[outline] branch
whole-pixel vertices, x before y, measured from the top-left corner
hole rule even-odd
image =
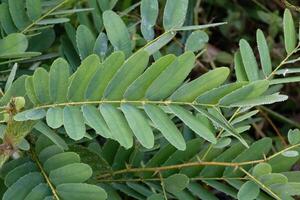
[[[209,166],[219,166],[232,167],[237,168],[242,166],[256,164],[266,162],[293,148],[300,147],[300,144],[296,144],[286,148],[270,156],[263,159],[241,162],[213,162],[215,161],[207,162],[203,161],[195,162],[190,162],[181,164],[165,166],[160,167],[140,168],[129,168],[120,170],[110,173],[108,173],[97,176],[97,179],[101,179],[114,176],[117,175],[129,173],[150,172],[158,172],[177,169],[192,167]]]

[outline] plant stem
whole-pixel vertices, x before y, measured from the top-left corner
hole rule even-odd
[[[299,42],[295,49],[286,56],[281,62],[272,72],[269,76],[266,77],[267,80],[271,79],[273,75],[277,74],[276,73],[280,68],[281,67],[286,64],[286,63],[290,57],[298,51],[299,51],[300,45],[300,44]]]
[[[129,168],[116,171],[111,173],[103,174],[98,176],[97,179],[100,179],[110,177],[116,175],[128,173],[152,172],[158,172],[177,169],[199,166],[219,166],[234,167],[238,167],[246,165],[256,164],[268,161],[281,154],[291,149],[298,147],[300,147],[300,144],[296,144],[286,148],[270,156],[263,159],[241,162],[213,162],[215,161],[207,162],[203,161],[195,162],[191,162],[175,165],[164,166],[160,167],[140,168]]]
[[[54,186],[52,184],[46,173],[43,168],[40,162],[37,157],[37,156],[33,150],[31,150],[32,157],[34,161],[35,161],[41,172],[47,183],[51,190],[53,195],[56,200],[60,200],[60,199],[56,191]]]
[[[158,178],[144,178],[146,179],[140,178],[136,178],[132,179],[102,179],[97,182],[101,182],[105,183],[110,182],[140,182],[159,181],[162,179]],[[249,180],[249,178],[243,177],[233,178],[235,177],[195,177],[188,179],[191,181],[211,180],[225,181],[228,180]]]
[[[210,152],[213,147],[213,144],[210,144],[207,150],[203,156],[202,156],[201,160],[204,160],[207,156],[209,152]],[[239,114],[241,107],[239,107],[234,113],[231,117],[228,122],[231,122],[236,116],[237,115]],[[221,136],[224,131],[224,129],[222,129],[218,134],[216,138],[218,140]]]
[[[241,167],[238,168],[249,177],[261,187],[261,189],[262,189],[268,193],[272,196],[277,200],[281,200],[281,198],[276,195],[273,191],[262,183],[248,172],[244,169]]]
[[[63,1],[59,4],[48,11],[43,15],[39,18],[26,27],[25,29],[21,31],[21,33],[25,33],[31,28],[39,22],[45,18],[50,14],[56,10],[69,1],[70,0],[65,0]]]
[[[195,106],[214,107],[216,106],[221,107],[228,108],[228,106],[217,105],[213,104],[205,104],[194,102],[184,102],[165,100],[167,101],[161,101],[141,100],[128,100],[122,99],[124,100],[106,100],[92,101],[72,102],[68,102],[51,104],[38,106],[32,109],[40,109],[56,107],[67,106],[73,106],[80,105],[93,104],[97,105],[98,104],[103,104],[107,103],[112,104],[117,104],[128,103],[144,105],[145,104],[152,104],[171,105],[178,105]]]

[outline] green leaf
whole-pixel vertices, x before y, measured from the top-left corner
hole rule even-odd
[[[281,102],[287,100],[288,98],[289,97],[285,95],[281,95],[277,93],[274,93],[276,94],[262,96],[250,99],[244,100],[237,102],[234,103],[229,106],[234,107],[249,107],[261,105],[272,104],[277,102]]]
[[[28,41],[25,35],[24,35],[20,33],[12,33],[14,34],[9,34],[9,35],[5,37],[0,40],[0,47],[1,45],[0,52],[0,56],[4,56],[13,54],[22,53],[27,49],[28,45]]]
[[[242,61],[249,81],[254,81],[259,80],[259,76],[258,72],[259,72],[257,63],[253,51],[251,47],[247,41],[243,39],[241,39],[239,43],[241,55]]]
[[[189,179],[186,175],[182,174],[175,174],[170,176],[163,181],[166,190],[171,193],[178,193],[178,192],[183,190],[187,187],[189,183]]]
[[[222,98],[219,102],[221,105],[225,105],[228,106],[235,103],[240,101],[252,99],[259,96],[265,92],[268,89],[269,83],[267,80],[259,80],[261,81],[256,81],[246,85],[241,88],[235,90]]]
[[[232,83],[221,86],[217,88],[215,88],[204,93],[198,97],[197,97],[196,101],[197,103],[208,104],[217,104],[220,100],[222,98],[228,94],[240,88],[246,84],[245,82],[234,82],[236,83]]]
[[[155,53],[170,42],[175,36],[176,34],[176,32],[166,32],[157,38],[151,41],[146,45],[142,48],[146,51],[151,55]]]
[[[206,32],[199,30],[191,33],[187,40],[185,44],[185,51],[191,51],[196,52],[204,48],[208,41],[209,41],[209,37]]]
[[[35,148],[34,149],[37,155],[40,154],[41,151],[47,147],[51,146],[54,144],[44,135],[40,135],[37,139],[35,144]]]
[[[159,11],[159,5],[157,0],[142,0],[140,10],[141,8],[141,16],[142,20],[141,25],[141,31],[145,39],[148,40],[148,41],[153,39],[154,37],[154,32],[152,27],[155,26]]]
[[[224,151],[222,153],[212,160],[212,161],[217,162],[230,162],[244,150],[246,149],[246,147],[240,143],[235,143],[237,144],[233,144],[231,147]],[[200,174],[200,176],[207,177],[222,177],[224,171],[226,167],[224,166],[207,166],[205,167],[204,167]],[[215,144],[214,147],[216,146]]]
[[[27,110],[23,112],[19,113],[14,116],[14,120],[19,121],[36,120],[38,120],[44,118],[46,115],[46,111],[43,109],[30,109],[32,110]]]
[[[198,135],[208,141],[215,144],[217,141],[213,132],[204,124],[187,110],[181,107],[181,106],[174,105],[170,105],[168,106],[175,115],[179,118],[189,127]]]
[[[118,100],[122,99],[125,92],[129,85],[134,81],[135,81],[140,74],[142,74],[147,65],[149,60],[149,56],[147,52],[145,51],[140,51],[130,57],[123,65],[110,82],[105,91],[104,96],[105,99],[114,100]]]
[[[150,26],[154,26],[156,23],[156,22],[158,15],[158,1],[156,0],[142,0],[141,3],[141,11],[142,23],[143,23]]]
[[[8,0],[9,10],[14,23],[19,30],[21,30],[28,26],[30,23],[29,19],[26,12],[25,11],[25,1],[21,0]]]
[[[38,156],[39,160],[43,163],[53,156],[55,155],[63,152],[63,149],[55,145],[50,141],[49,140],[50,144],[43,149],[42,148]]]
[[[131,47],[131,42],[130,35],[128,31],[126,26],[122,20],[115,12],[111,11],[105,11],[103,14],[103,23],[105,27],[107,34],[108,37],[113,46],[114,46],[115,50],[119,50],[124,52],[127,58],[130,56],[132,52]]]
[[[57,186],[64,183],[79,183],[84,182],[89,179],[92,175],[92,170],[90,166],[86,164],[80,163],[75,163],[71,164],[61,167],[50,172],[49,177],[52,183]]]
[[[222,25],[227,24],[227,22],[221,22],[217,23],[213,23],[201,25],[198,25],[184,26],[172,29],[174,30],[172,31],[192,31],[197,30],[204,29],[212,27],[214,27]]]
[[[300,143],[300,131],[299,129],[295,129],[293,130],[289,130],[288,135],[288,140],[290,144],[295,145]]]
[[[21,158],[14,160],[8,161],[8,162],[4,164],[0,170],[0,175],[2,179],[4,179],[10,171],[11,171],[17,167],[28,162],[29,160],[29,158],[27,157],[21,157]]]
[[[26,197],[24,200],[37,200],[44,199],[48,196],[52,194],[50,189],[46,183],[42,183],[38,185],[34,188],[32,190]]]
[[[43,166],[46,172],[49,173],[52,171],[68,165],[71,164],[75,163],[79,163],[80,162],[80,158],[79,155],[73,152],[65,152],[57,154],[46,160]]]
[[[95,37],[88,27],[84,25],[80,25],[77,29],[76,32],[76,38],[77,46],[81,60],[85,59],[87,57],[91,54],[93,53],[93,47],[95,43],[96,40]]]
[[[47,110],[46,117],[46,121],[48,125],[49,126],[54,129],[56,129],[62,126],[63,124],[63,109],[59,107],[52,107],[54,108],[50,108]]]
[[[5,180],[5,184],[8,188],[9,187],[19,180],[22,177],[32,172],[36,172],[38,170],[35,164],[31,162],[27,162],[27,163],[21,165],[13,169],[6,175]]]
[[[1,25],[4,30],[7,34],[12,33],[14,33],[18,31],[13,22],[11,16],[9,12],[9,8],[7,3],[3,2],[0,5],[0,19]]]
[[[142,99],[145,95],[146,91],[152,83],[167,67],[173,63],[176,57],[173,55],[167,55],[162,57],[155,62],[149,67],[148,67],[146,71],[133,82],[127,89],[123,97],[129,100],[137,100]]]
[[[32,21],[34,21],[38,19],[41,15],[42,13],[41,0],[26,0],[26,6],[27,14]]]
[[[167,2],[164,10],[163,21],[163,25],[165,29],[166,30],[170,30],[176,28],[178,28],[182,26],[185,20],[187,10],[188,6],[188,0],[167,0]]]
[[[276,71],[276,75],[284,75],[284,76],[288,74],[299,73],[300,73],[300,68],[298,68],[294,67],[296,68],[283,68]]]
[[[40,102],[39,101],[37,97],[34,89],[33,78],[34,77],[30,76],[26,78],[25,83],[25,89],[28,97],[33,104],[36,105]]]
[[[258,110],[252,110],[254,111],[247,112],[243,114],[239,115],[232,120],[231,123],[233,125],[248,119],[255,115],[260,111]]]
[[[7,92],[10,87],[11,87],[16,75],[16,73],[18,69],[18,64],[16,64],[18,63],[14,64],[11,70],[11,72],[10,72],[5,85],[4,91]]]
[[[85,199],[94,200],[103,200],[107,199],[107,195],[103,189],[95,185],[92,185],[80,183],[70,183],[68,184],[62,184],[60,185],[56,188],[58,193],[60,197],[64,199],[81,200]]]
[[[214,70],[212,70],[196,79],[184,85],[177,90],[172,94],[170,98],[172,101],[187,102],[192,102],[199,96],[205,92],[206,92],[215,88],[222,84],[227,78],[229,74],[229,69],[224,67],[222,67]]]
[[[89,105],[83,105],[82,108],[83,115],[86,121],[86,123],[96,131],[96,133],[106,138],[112,138],[112,135],[104,119],[100,113],[100,112],[96,107]]]
[[[241,137],[235,129],[224,117],[219,111],[214,112],[214,114],[212,114],[199,106],[193,106],[198,112],[205,116],[213,122],[225,130],[233,136],[237,138],[244,146],[248,147],[248,145],[246,141]]]
[[[269,51],[269,47],[268,47],[266,39],[263,33],[260,29],[258,29],[256,34],[257,42],[260,58],[261,63],[262,67],[265,77],[269,76],[272,72],[272,64]]]
[[[64,23],[68,22],[71,20],[68,18],[49,18],[41,20],[35,24],[39,25],[52,25]]]
[[[97,55],[93,54],[84,59],[82,63],[73,76],[74,76],[72,80],[68,89],[68,99],[72,101],[81,101],[83,100],[90,81],[94,75],[98,68],[102,67],[101,66],[99,58]]]
[[[273,79],[270,81],[270,85],[276,85],[280,84],[289,83],[300,82],[300,77],[298,76],[296,77],[291,77],[281,78]]]
[[[5,105],[10,101],[12,97],[24,96],[26,95],[25,86],[25,81],[27,77],[26,75],[23,75],[17,79],[8,90],[0,100],[0,105],[4,106]]]
[[[213,195],[215,194],[213,194],[201,185],[197,183],[193,182],[192,182],[187,186],[189,187],[187,187],[190,192],[191,190],[191,193],[200,199],[219,200],[218,199],[218,198]]]
[[[288,150],[290,151],[286,151],[282,153],[283,156],[288,157],[298,157],[299,154],[298,151]]]
[[[69,106],[65,106],[63,112],[63,116],[64,126],[69,137],[73,139],[74,140],[79,140],[83,138],[86,132],[85,129],[85,127],[83,115],[79,108],[77,107]]]
[[[161,194],[154,194],[150,196],[146,199],[149,200],[164,200],[165,199],[163,195]]]
[[[241,153],[234,159],[233,158],[232,162],[241,162],[255,160],[263,158],[270,150],[272,146],[272,140],[269,138],[263,138],[253,143],[249,148],[245,150]],[[235,177],[241,176],[244,174],[240,171],[234,170],[233,168],[229,167],[227,167],[224,172],[224,176]],[[244,166],[245,171],[246,170],[248,170],[251,168],[250,164],[249,166]]]
[[[149,149],[153,147],[154,145],[154,136],[152,131],[149,125],[148,124],[147,120],[139,109],[132,105],[128,104],[122,104],[121,107],[122,111],[124,114],[127,120],[130,127],[140,143],[145,147]]]
[[[286,51],[288,54],[292,53],[296,46],[296,42],[297,43],[295,27],[292,15],[290,11],[291,10],[285,9],[284,13],[283,22],[284,35],[285,47]]]
[[[157,165],[162,166],[167,166],[179,164],[188,162],[196,156],[194,155],[197,155],[201,149],[201,146],[205,143],[203,142],[205,141],[200,138],[195,138],[188,141],[187,142],[185,151],[177,150],[166,158],[168,159],[164,161],[161,163]],[[162,176],[165,177],[167,177],[178,172],[179,171],[181,171],[177,169],[172,169],[174,170],[170,170],[162,172]]]
[[[153,82],[149,87],[146,92],[146,98],[152,100],[161,100],[166,98],[170,96],[182,83],[190,72],[194,66],[195,59],[195,55],[191,52],[187,52],[185,53],[179,57],[160,74]]]
[[[43,178],[40,173],[36,172],[34,172],[26,175],[21,178],[9,188],[7,189],[8,190],[4,193],[3,200],[24,200],[26,196],[30,193],[32,189],[42,182],[43,182]],[[26,185],[26,187],[23,186]]]
[[[113,139],[117,140],[121,145],[127,149],[129,149],[133,144],[133,140],[132,136],[133,134],[128,124],[127,123],[125,118],[121,111],[109,104],[103,104],[101,105],[100,106],[100,110],[102,115],[112,134]]]
[[[261,176],[260,178],[259,176],[259,181],[263,184],[268,187],[269,186],[274,185],[272,184],[277,184],[279,183],[284,184],[288,182],[288,178],[282,174],[278,173],[269,173],[271,174],[266,174]]]
[[[49,82],[49,75],[47,71],[43,68],[39,68],[37,69],[36,69],[34,74],[33,77],[33,82],[34,88],[38,101],[44,104],[51,102],[49,87],[50,89]]]
[[[241,187],[238,193],[238,199],[241,200],[253,200],[257,198],[259,194],[260,190],[260,189],[256,183],[252,181],[246,181]]]
[[[293,196],[298,195],[300,195],[300,183],[296,183],[290,182],[292,183],[279,184],[275,184],[270,186],[270,189],[271,187],[272,191],[276,191],[276,193],[281,194],[285,194]]]
[[[91,100],[97,100],[101,99],[106,88],[109,83],[112,79],[113,77],[123,64],[125,59],[125,56],[123,52],[118,51],[113,53],[104,61],[103,66],[100,66],[91,80],[89,84],[85,94],[85,98]]]
[[[66,96],[68,89],[68,80],[70,73],[70,68],[68,62],[61,58],[59,58],[55,60],[51,66],[49,74],[50,84],[50,95],[53,102],[57,102],[58,103],[62,102],[66,102]]]
[[[107,10],[109,10],[113,9],[113,8],[118,1],[119,0],[97,0],[98,2],[98,4],[103,12]]]
[[[105,57],[108,49],[108,41],[107,37],[105,33],[101,32],[98,36],[95,42],[95,44],[93,50],[94,53],[100,56],[100,57],[102,61]]]
[[[56,133],[51,129],[44,123],[40,121],[33,127],[37,130],[46,136],[55,144],[59,147],[65,150],[68,149],[68,146],[62,138]],[[61,117],[61,119],[63,123],[63,119]],[[61,113],[62,116],[63,113]],[[62,112],[62,110],[60,111]]]
[[[163,136],[174,146],[178,149],[183,151],[186,147],[185,141],[179,130],[178,130],[176,126],[169,118],[167,114],[165,114],[163,110],[157,106],[148,104],[144,105],[144,107],[147,114],[150,118],[158,130],[160,130]]]
[[[161,166],[161,164],[166,162],[170,157],[171,156],[176,152],[176,148],[171,145],[172,144],[168,144],[166,145],[161,147],[153,157],[147,162],[146,167],[152,167]],[[146,178],[150,178],[153,173],[149,172],[151,173],[143,173],[143,175],[142,176]]]
[[[232,198],[237,199],[237,191],[233,188],[231,186],[227,185],[224,183],[219,182],[214,180],[207,180],[202,182],[206,183],[209,187],[210,186],[219,191],[224,193],[229,196],[234,197]]]
[[[239,81],[248,81],[247,75],[245,69],[242,59],[240,51],[237,51],[234,55],[234,64],[235,74],[238,82]]]
[[[252,171],[253,177],[254,175],[257,179],[258,178],[263,175],[268,174],[270,174],[272,172],[272,168],[270,164],[266,163],[261,163],[257,164],[253,169]]]

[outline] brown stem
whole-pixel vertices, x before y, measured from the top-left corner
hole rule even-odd
[[[263,159],[241,162],[213,162],[215,161],[207,162],[203,161],[195,162],[190,162],[181,164],[165,166],[158,167],[140,168],[129,168],[120,170],[110,173],[108,173],[97,176],[97,179],[101,179],[114,176],[117,175],[129,173],[150,172],[158,172],[177,169],[185,168],[189,167],[206,166],[219,166],[232,167],[237,168],[242,166],[256,164],[268,161],[281,154],[284,152],[300,146],[300,144],[296,144],[286,148],[270,156]]]

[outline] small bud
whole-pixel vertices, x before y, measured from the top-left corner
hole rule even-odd
[[[23,107],[24,109],[25,103],[25,99],[22,97],[15,97],[14,100],[15,106],[17,111],[20,111]]]

